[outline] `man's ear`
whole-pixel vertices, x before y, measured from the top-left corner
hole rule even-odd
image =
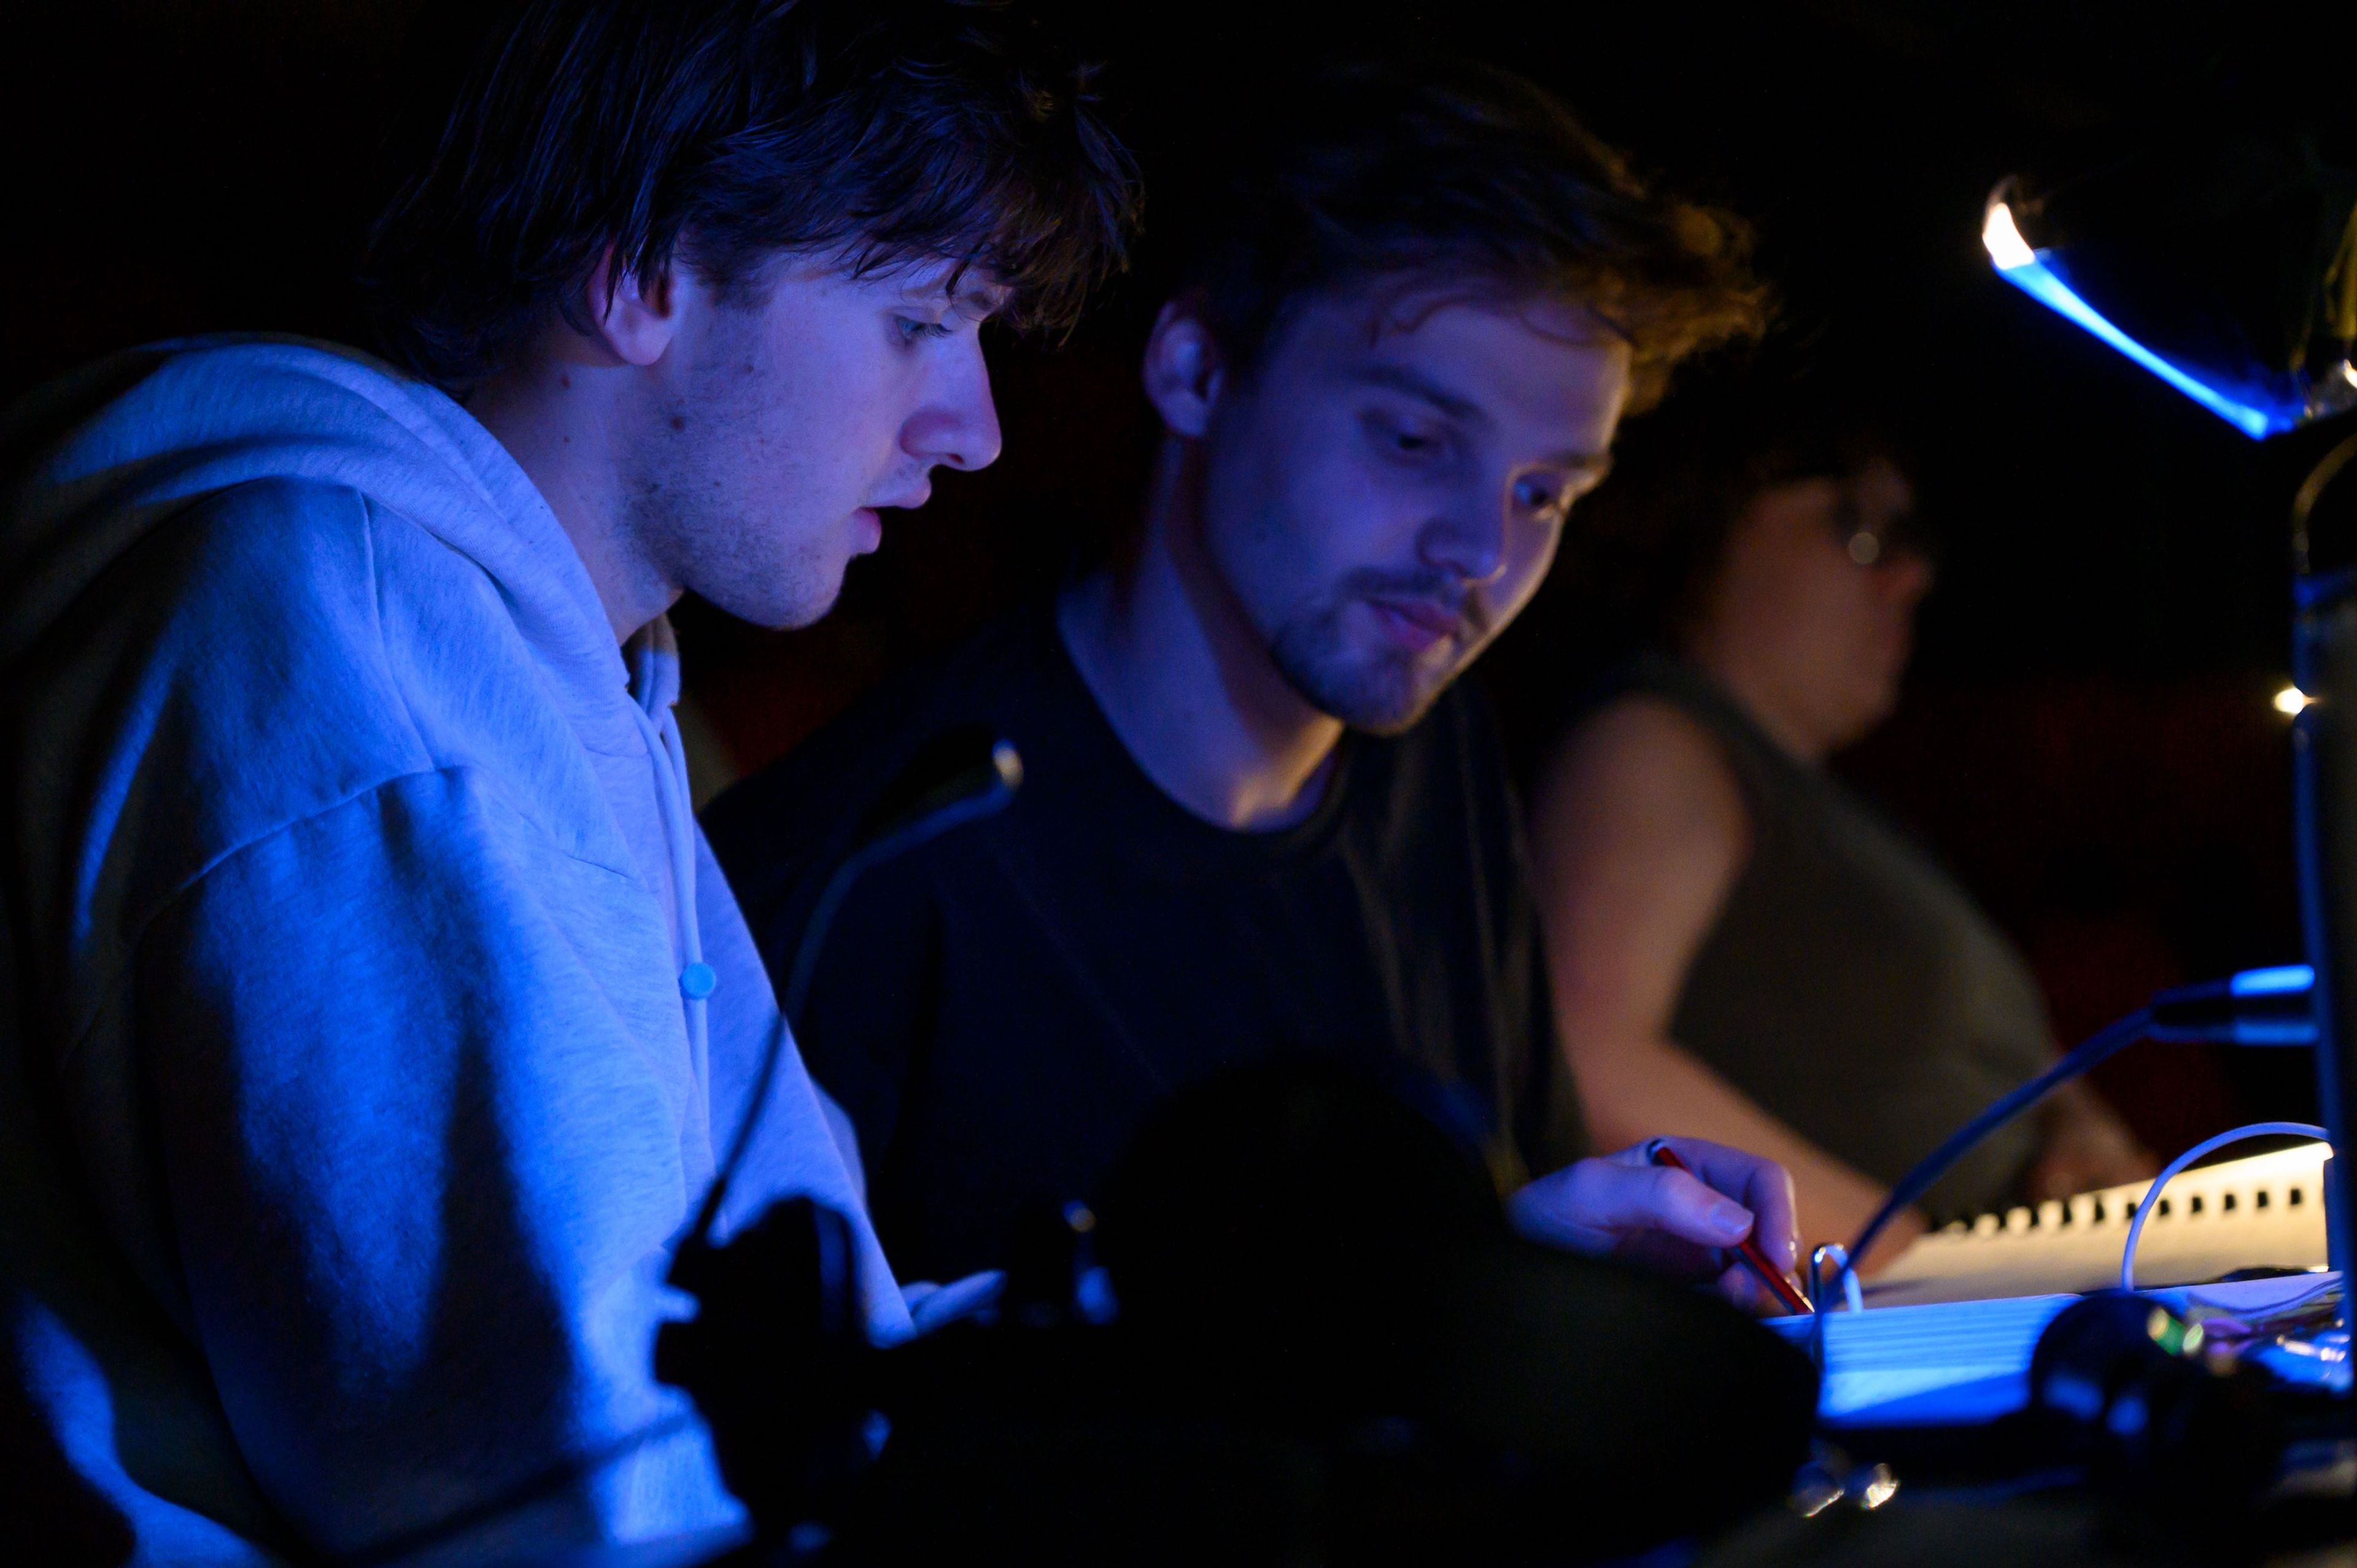
[[[626,365],[652,365],[665,352],[678,331],[680,307],[684,292],[676,265],[667,264],[645,277],[626,271],[616,275],[616,255],[610,245],[588,277],[578,303],[591,335],[599,345]]]
[[[1191,301],[1174,298],[1160,308],[1147,345],[1143,364],[1144,392],[1172,435],[1198,439],[1205,435],[1227,378],[1224,360],[1218,340]]]

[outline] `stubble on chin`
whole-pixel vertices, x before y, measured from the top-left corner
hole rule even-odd
[[[841,596],[849,550],[834,538],[814,537],[790,519],[748,514],[737,510],[707,505],[664,507],[646,521],[665,533],[664,546],[679,585],[732,616],[769,630],[791,630],[812,626],[832,611]]]
[[[1270,646],[1273,661],[1288,684],[1311,706],[1358,731],[1386,737],[1405,733],[1422,719],[1456,672],[1453,668],[1437,679],[1421,671],[1415,657],[1400,651],[1356,650],[1342,628],[1342,611],[1336,607],[1290,623],[1278,630]]]
[[[654,411],[656,438],[643,445],[628,491],[634,528],[672,581],[739,619],[772,631],[804,628],[829,615],[840,597],[853,546],[849,518],[814,518],[809,492],[823,489],[824,475],[813,474],[791,444],[775,439],[775,377],[766,371],[711,375]]]
[[[744,600],[759,607],[759,615],[743,615],[773,630],[799,629],[812,626],[831,613],[842,596],[849,550],[830,548],[831,542],[803,539],[792,542],[781,550],[764,552],[748,547],[736,564]]]
[[[840,598],[852,548],[846,520],[832,530],[794,515],[790,497],[747,481],[722,453],[675,453],[673,467],[633,489],[633,523],[662,555],[674,582],[732,616],[769,630],[800,629],[824,618]]]

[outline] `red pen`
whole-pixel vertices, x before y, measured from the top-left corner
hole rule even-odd
[[[1797,1315],[1813,1313],[1813,1304],[1795,1283],[1777,1270],[1750,1236],[1744,1238],[1734,1248],[1740,1260],[1791,1313]],[[1691,1167],[1663,1140],[1656,1138],[1647,1146],[1651,1163],[1694,1174]]]

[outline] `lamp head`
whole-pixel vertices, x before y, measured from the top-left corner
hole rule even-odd
[[[1985,208],[1982,242],[2000,276],[2255,438],[2266,438],[2357,405],[2357,180],[2322,166],[2304,139],[2249,136],[2215,146],[2150,154],[2072,180],[2041,186],[2018,175],[1999,183]]]

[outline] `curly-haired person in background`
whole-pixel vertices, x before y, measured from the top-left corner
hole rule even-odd
[[[1933,859],[1825,769],[1826,757],[1869,734],[1893,711],[1933,565],[1906,467],[1858,403],[1760,374],[1673,409],[1643,435],[1573,547],[1548,605],[1563,640],[1633,641],[1644,650],[1583,693],[1584,708],[1550,746],[1531,789],[1531,833],[1558,1026],[1593,1124],[1607,1140],[1638,1128],[1727,1141],[1774,1156],[1792,1173],[1809,1240],[1846,1240],[1880,1204],[1892,1182],[1989,1101],[2043,1069],[2055,1052],[2036,981],[2010,943]],[[1975,1149],[1894,1231],[1871,1262],[1886,1261],[1926,1223],[2151,1176],[2156,1164],[2091,1089],[2076,1084]]]

